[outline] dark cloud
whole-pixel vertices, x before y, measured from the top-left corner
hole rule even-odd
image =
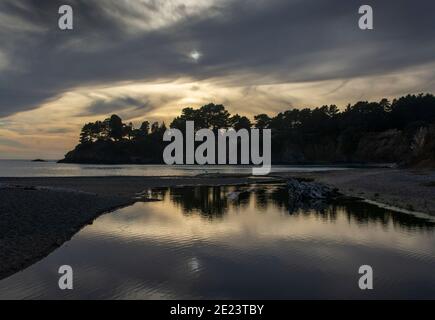
[[[163,10],[162,1],[143,2],[143,10],[137,10],[125,1],[45,0],[1,0],[0,5],[0,58],[7,61],[0,61],[0,117],[35,108],[40,104],[78,86],[124,81],[170,79],[189,76],[197,80],[220,77],[230,85],[251,85],[278,82],[295,82],[340,79],[344,81],[355,77],[395,72],[434,61],[435,43],[435,1],[392,0],[365,1],[373,6],[375,15],[375,31],[360,31],[357,26],[359,1],[355,0],[256,0],[235,0],[222,5],[220,1],[202,13],[160,28],[140,29],[140,22],[151,26],[153,17]],[[75,30],[66,32],[57,29],[57,8],[63,4],[72,4],[75,14]],[[115,111],[122,99],[108,103],[99,100],[87,110],[91,113]],[[202,53],[201,59],[195,63],[187,56],[194,49]],[[186,11],[186,7],[180,6],[173,13],[179,15]]]
[[[124,110],[128,110],[131,112],[139,111],[144,113],[152,109],[152,105],[149,101],[145,101],[130,97],[119,97],[107,100],[101,99],[95,101],[87,108],[85,113],[80,114],[81,116],[92,115],[106,115]]]

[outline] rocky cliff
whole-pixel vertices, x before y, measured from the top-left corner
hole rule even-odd
[[[157,144],[143,143],[124,140],[126,141],[99,141],[92,143],[79,144],[71,151],[66,154],[64,159],[63,159],[58,162],[62,163],[101,164],[152,164],[163,163],[162,158],[163,148]]]
[[[317,163],[321,162],[332,163],[396,163],[400,165],[404,165],[421,166],[426,167],[435,165],[435,125],[402,131],[394,129],[382,132],[370,132],[362,134],[353,141],[349,142],[349,138],[343,135],[336,137],[323,137],[317,141],[312,142],[308,144],[304,143],[295,143],[287,140],[279,150],[274,150],[274,158],[275,162],[286,163]]]

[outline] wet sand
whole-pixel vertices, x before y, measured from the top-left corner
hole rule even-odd
[[[352,169],[354,170],[307,173],[275,174],[271,177],[223,176],[178,177],[100,177],[0,178],[0,280],[34,263],[47,255],[68,240],[79,230],[103,213],[133,203],[137,194],[148,188],[177,186],[220,185],[228,185],[283,181],[289,177],[304,177],[335,186],[346,195],[360,197],[405,209],[435,215],[435,171],[410,171],[391,169]]]

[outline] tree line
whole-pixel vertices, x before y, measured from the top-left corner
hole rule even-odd
[[[157,122],[153,122],[151,125],[149,121],[144,121],[139,128],[135,128],[131,122],[127,124],[123,123],[121,118],[117,115],[112,115],[111,117],[101,121],[91,122],[84,125],[80,134],[80,143],[83,144],[93,143],[99,141],[110,141],[133,140],[161,134],[162,134],[166,131],[166,127],[164,121],[161,125]]]
[[[222,128],[246,129],[255,128],[272,130],[272,140],[283,141],[290,139],[310,141],[319,137],[341,135],[347,137],[350,144],[364,132],[378,132],[390,129],[406,130],[427,125],[435,122],[435,96],[431,94],[420,94],[418,95],[407,95],[391,101],[384,99],[378,102],[360,101],[352,105],[348,104],[342,112],[336,105],[326,105],[314,108],[293,109],[281,112],[274,116],[263,114],[255,115],[252,122],[248,117],[237,114],[231,115],[223,105],[210,103],[197,109],[191,108],[184,108],[180,115],[171,122],[170,127],[184,130],[186,121],[195,121],[195,129],[207,128],[216,130]],[[123,123],[122,119],[115,114],[103,121],[98,121],[85,124],[81,130],[80,139],[80,144],[90,144],[100,141],[133,141],[150,139],[159,140],[168,127],[163,123],[145,121],[136,129],[132,123]]]

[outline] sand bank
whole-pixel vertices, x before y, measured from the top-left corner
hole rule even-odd
[[[224,176],[174,177],[101,177],[0,178],[0,279],[5,277],[32,264],[48,254],[68,240],[79,230],[101,214],[134,202],[137,195],[148,188],[177,186],[228,185],[284,181],[289,177],[298,177],[311,178],[317,181],[335,186],[346,195],[359,197],[412,211],[435,215],[435,171],[408,171],[392,169],[352,169],[354,170],[307,173],[279,174],[272,177]]]

